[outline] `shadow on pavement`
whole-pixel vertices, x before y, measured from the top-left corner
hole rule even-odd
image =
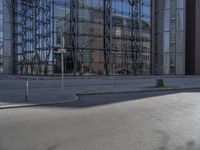
[[[145,99],[145,98],[149,98],[163,96],[180,93],[185,92],[189,92],[187,93],[194,92],[200,92],[200,88],[199,90],[189,90],[171,91],[153,92],[147,92],[129,93],[125,93],[109,94],[105,94],[87,95],[79,95],[79,100],[72,102],[64,104],[50,105],[53,107],[63,107],[80,108],[94,107],[97,106],[106,105],[116,103],[131,101]]]
[[[150,90],[155,86],[156,77],[144,78],[119,78],[112,78],[105,77],[103,78],[93,78],[89,79],[85,78],[72,78],[64,80],[65,89],[64,98],[61,89],[61,80],[56,79],[52,78],[52,80],[33,80],[35,79],[29,81],[29,96],[28,101],[25,101],[25,93],[26,85],[25,87],[26,79],[20,80],[17,79],[13,80],[8,79],[0,80],[0,107],[6,105],[20,105],[21,103],[31,105],[37,105],[47,103],[58,103],[67,102],[71,101],[76,100],[75,102],[71,102],[66,104],[54,105],[50,105],[57,107],[68,107],[77,108],[92,107],[101,105],[105,105],[115,103],[141,99],[146,98],[155,97],[173,94],[181,92],[185,92],[180,90],[168,91],[152,92],[126,93],[110,94],[88,95],[79,95],[80,99],[78,101],[76,96],[72,93],[89,93],[102,92],[102,93],[111,91],[129,91],[146,90]],[[191,87],[199,87],[200,79],[196,78],[165,78],[166,85],[173,89],[176,87],[186,88]],[[172,84],[175,87],[171,87]]]
[[[56,104],[46,105],[47,108],[47,106],[50,107],[58,107],[79,108],[83,108],[92,107],[111,104],[116,103],[138,100],[147,98],[163,96],[179,93],[184,92],[200,92],[200,89],[192,90],[174,90],[166,91],[136,92],[127,92],[123,93],[107,94],[84,95],[78,95],[79,97],[78,101],[74,96],[74,95],[67,94],[63,97],[58,97],[59,95],[60,89],[45,89],[41,88],[43,89],[31,89],[31,94],[36,95],[34,98],[37,100],[31,100],[31,98],[28,102],[22,101],[24,98],[24,90],[20,89],[12,90],[14,91],[9,94],[11,95],[7,95],[7,93],[6,89],[2,90],[0,94],[2,94],[0,98],[0,106],[7,105],[20,105],[20,103],[25,103],[29,105],[36,105],[45,104],[47,102],[59,103],[61,104]],[[59,102],[58,99],[62,99]],[[64,103],[64,102],[68,102],[68,103]],[[46,106],[43,105],[40,106]],[[72,100],[74,99],[75,101]]]

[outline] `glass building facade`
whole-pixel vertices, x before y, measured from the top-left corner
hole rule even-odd
[[[14,37],[13,42],[13,48],[14,58],[13,62],[14,66],[14,73],[17,74],[40,75],[49,75],[53,74],[53,42],[52,44],[53,38],[52,34],[53,32],[53,23],[52,19],[53,13],[53,1],[49,0],[29,1],[21,0],[14,0],[12,4],[13,10],[13,33]]]
[[[41,0],[37,1],[15,0],[8,0],[9,4],[6,4],[6,11],[3,11],[3,4],[2,0],[0,2],[0,72],[3,72],[3,68],[8,73],[31,75],[55,75],[61,73],[61,48],[64,46],[65,51],[64,56],[64,73],[67,75],[77,74],[78,75],[101,75],[105,74],[116,75],[126,74],[137,75],[150,75],[151,45],[151,0],[140,0],[135,3],[131,0]],[[3,39],[3,32],[8,33]],[[3,22],[3,12],[5,17]],[[6,29],[3,30],[3,24]]]
[[[155,0],[156,7],[155,14],[156,21],[155,34],[156,41],[155,52],[155,70],[156,74],[185,74],[185,32],[186,26],[185,19],[186,21],[185,15],[186,17],[185,6],[186,8],[185,0]]]
[[[185,69],[190,71],[195,62],[195,67],[192,71],[198,67],[198,46],[196,40],[198,37],[198,33],[192,30],[191,26],[195,26],[195,30],[198,30],[198,12],[199,4],[195,0],[193,3],[188,0],[88,0],[40,0],[36,1],[18,0],[0,0],[0,73],[34,75],[55,75],[61,73],[61,48],[64,48],[64,73],[67,75],[101,75],[105,74],[110,75],[144,75],[155,74],[166,75],[185,74]],[[186,24],[186,1],[187,1],[187,16],[189,16]],[[194,12],[193,8],[195,8],[196,14],[196,20],[192,14]],[[185,41],[187,35],[187,50],[185,50]],[[195,45],[196,49],[195,52],[192,50]],[[187,34],[186,33],[186,25],[187,27]]]
[[[1,0],[0,3],[0,73],[3,73],[3,1]]]
[[[76,37],[78,40],[76,57],[74,59],[74,49],[71,43],[72,35],[72,31],[71,27],[73,23],[73,20],[70,16],[73,10],[69,0],[58,0],[54,2],[54,22],[56,31],[54,35],[55,39],[54,43],[55,48],[54,59],[54,69],[55,73],[61,73],[61,55],[55,51],[62,45],[62,37],[61,28],[64,28],[64,35],[65,47],[67,51],[64,56],[64,66],[66,74],[72,74],[75,70],[77,74],[96,75],[106,74],[106,65],[108,65],[105,59],[106,55],[106,51],[104,46],[105,38],[104,26],[105,21],[104,14],[105,13],[104,0],[78,0],[77,15],[78,18],[76,24],[78,31]],[[141,8],[138,8],[140,12],[140,21],[133,17],[132,8],[129,0],[112,0],[111,13],[111,53],[109,58],[110,66],[110,74],[124,74],[145,75],[149,75],[150,71],[150,63],[151,29],[151,0],[141,0],[140,3]],[[140,24],[137,27],[136,24]],[[76,63],[76,69],[74,68]],[[135,31],[138,30],[138,33]]]

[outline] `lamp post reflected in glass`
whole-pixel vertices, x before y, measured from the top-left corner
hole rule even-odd
[[[64,50],[65,46],[65,41],[63,29],[63,25],[61,28],[61,39],[62,37],[61,42],[62,46],[61,47],[61,88],[62,92],[61,90],[63,96],[64,92],[64,58],[65,48]]]

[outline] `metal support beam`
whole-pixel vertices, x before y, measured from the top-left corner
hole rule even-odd
[[[79,30],[78,19],[78,7],[79,3],[78,0],[70,0],[70,27],[71,43],[71,50],[73,54],[73,63],[74,71],[74,75],[76,75],[77,69],[78,54],[79,44],[79,39],[78,34]]]
[[[141,37],[142,37],[141,33],[142,23],[142,18],[141,20],[143,13],[142,15],[142,10],[143,0],[128,0],[130,5],[131,5],[131,15],[132,19],[131,36],[131,42],[132,60],[132,70],[134,75],[142,75],[143,73],[143,67],[142,48]]]
[[[112,60],[111,56],[112,52],[112,0],[104,0],[104,57],[106,74],[109,75],[111,74],[111,64]]]
[[[14,30],[14,42],[15,60],[15,74],[33,74],[42,75],[53,74],[48,70],[53,70],[52,57],[52,49],[51,35],[52,31],[51,27],[52,21],[51,23],[51,18],[52,0],[34,0],[30,1],[24,0],[13,0],[14,16],[13,14],[14,20],[13,26]],[[52,69],[49,69],[51,65]]]

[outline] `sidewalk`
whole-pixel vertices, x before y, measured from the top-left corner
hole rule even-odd
[[[28,100],[25,100],[25,90],[23,89],[16,89],[4,90],[0,90],[0,109],[7,108],[11,108],[37,106],[53,104],[57,104],[62,103],[72,102],[76,100],[78,100],[78,98],[75,94],[66,92],[66,90],[63,94],[60,89],[50,88],[46,88],[42,89],[30,89],[29,92]]]
[[[64,82],[65,90],[64,94],[62,94],[61,89],[61,80],[54,78],[42,80],[40,79],[32,79],[28,78],[30,90],[29,91],[29,97],[28,101],[25,101],[25,85],[26,81],[25,79],[11,78],[0,80],[0,108],[6,108],[34,106],[51,104],[71,102],[79,99],[76,95],[91,94],[119,93],[120,92],[141,92],[150,91],[173,90],[180,90],[193,89],[200,88],[200,77],[196,76],[192,78],[191,76],[189,77],[183,76],[185,77],[163,77],[166,87],[164,88],[154,88],[156,81],[157,77],[144,77],[146,78],[138,77],[116,77],[90,78],[86,77],[76,78],[65,78]]]

